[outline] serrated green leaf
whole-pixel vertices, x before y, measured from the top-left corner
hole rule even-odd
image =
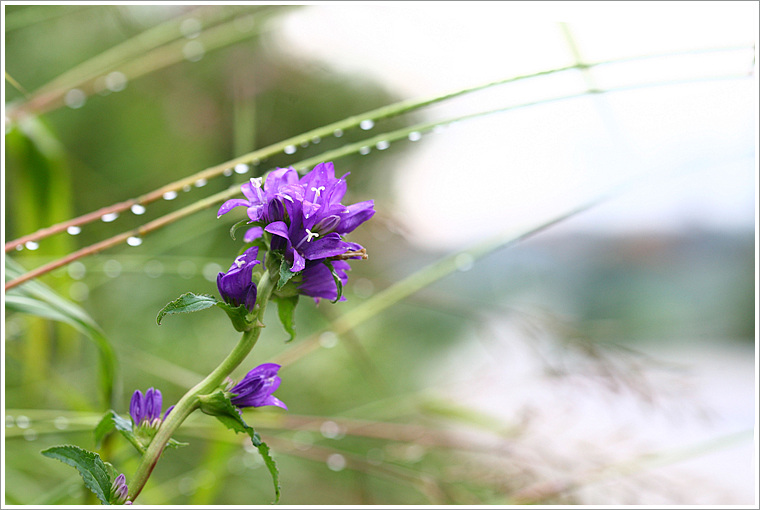
[[[214,416],[228,428],[236,432],[248,434],[261,455],[272,477],[276,496],[275,504],[279,501],[280,495],[279,474],[275,462],[269,453],[269,448],[261,439],[258,433],[244,421],[236,406],[231,403],[229,395],[222,390],[219,390],[211,394],[200,396],[199,399],[201,404],[200,408],[202,412]]]
[[[110,505],[110,499],[111,485],[112,481],[109,477],[109,470],[97,454],[73,445],[63,445],[49,448],[40,452],[44,456],[58,460],[76,468],[84,480],[85,486],[93,492],[103,504]]]
[[[286,260],[284,258],[280,264],[279,271],[279,279],[277,285],[277,290],[282,289],[285,285],[291,278],[297,274],[296,272],[292,272],[289,267],[291,264]]]
[[[291,297],[277,297],[276,299],[279,319],[287,333],[289,334],[289,339],[285,342],[290,342],[295,338],[296,334],[295,322],[294,318],[296,305],[300,296],[296,295]]]
[[[329,260],[325,259],[324,263],[330,271],[332,275],[336,285],[337,291],[337,295],[336,299],[331,302],[336,304],[342,296],[343,290],[343,285],[341,280],[334,268]]]
[[[207,295],[197,295],[193,293],[186,293],[169,303],[159,311],[156,320],[159,326],[164,316],[173,314],[194,312],[209,308],[219,303],[213,296]]]

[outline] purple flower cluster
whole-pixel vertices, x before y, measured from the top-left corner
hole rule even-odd
[[[233,395],[231,402],[239,408],[250,407],[277,406],[287,410],[287,406],[281,401],[272,395],[280,386],[281,380],[277,373],[281,366],[273,363],[266,363],[259,366],[248,372],[242,380],[228,391]]]
[[[251,242],[262,236],[264,231],[272,235],[270,249],[281,252],[290,265],[290,272],[303,273],[299,289],[301,293],[314,297],[333,299],[337,298],[337,289],[332,273],[322,262],[331,260],[336,274],[344,284],[347,279],[346,272],[350,267],[342,258],[362,258],[363,248],[358,244],[344,241],[342,236],[351,232],[374,215],[374,202],[370,200],[346,206],[341,203],[346,191],[345,175],[339,178],[335,178],[333,162],[320,163],[300,179],[294,168],[279,168],[269,173],[263,185],[261,178],[254,178],[240,187],[246,199],[231,199],[224,203],[217,212],[220,217],[236,207],[245,206],[250,222],[255,225],[245,233],[244,241]]]
[[[112,484],[111,489],[111,504],[130,504],[132,503],[127,501],[128,493],[128,487],[126,483],[126,476],[122,473],[116,477]]]
[[[157,428],[160,423],[169,415],[174,406],[167,409],[161,419],[162,401],[162,395],[160,391],[150,387],[143,396],[139,389],[135,391],[131,399],[129,412],[133,422],[133,427],[137,428],[143,425],[153,428]]]

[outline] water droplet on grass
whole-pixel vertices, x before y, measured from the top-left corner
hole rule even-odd
[[[107,213],[101,216],[101,220],[104,222],[109,223],[107,222],[112,222],[118,218],[119,214],[116,212],[110,212],[112,213]]]
[[[176,191],[172,190],[172,191],[165,192],[163,195],[163,199],[168,201],[173,200],[179,195]]]
[[[118,71],[115,71],[110,73],[105,77],[104,81],[106,86],[109,91],[116,92],[121,91],[125,89],[128,81],[126,76],[122,73]]]
[[[334,453],[329,455],[326,461],[327,467],[332,471],[338,472],[343,470],[346,466],[346,460],[344,456],[338,453]]]
[[[333,133],[334,136],[339,138],[339,137],[343,136],[344,133],[343,130],[339,129],[335,129]]]
[[[235,173],[239,174],[243,174],[247,173],[250,169],[248,165],[243,163],[242,163],[235,165],[234,169]]]
[[[408,139],[411,141],[416,141],[420,140],[422,135],[421,134],[419,131],[414,131],[410,133],[409,132]]]
[[[146,209],[143,205],[139,204],[135,204],[130,207],[132,213],[136,215],[141,215],[145,213]]]
[[[391,144],[387,141],[383,140],[384,141],[381,141],[376,144],[376,148],[379,150],[383,150],[387,149],[390,145]]]
[[[367,146],[364,146],[360,148],[359,152],[361,155],[365,155],[369,154],[371,149]]]
[[[25,429],[29,427],[30,425],[30,421],[28,417],[24,415],[20,415],[16,417],[16,425],[20,428]]]
[[[324,348],[329,349],[335,347],[338,343],[339,339],[337,335],[331,331],[326,331],[320,335],[319,340],[320,345]]]
[[[144,271],[148,277],[153,278],[157,278],[163,274],[164,268],[163,264],[159,261],[154,259],[147,262],[144,267]]]
[[[359,125],[362,130],[369,130],[373,128],[375,123],[374,122],[374,121],[370,119],[365,119],[367,120],[362,120]]]
[[[202,178],[195,181],[194,185],[199,188],[204,186],[208,183],[207,179]]]
[[[114,278],[118,277],[121,273],[122,268],[120,263],[114,259],[110,259],[104,263],[103,268],[104,273],[110,278]]]
[[[322,423],[320,427],[320,431],[323,437],[330,439],[334,439],[338,438],[341,434],[341,428],[336,422],[328,420]]]
[[[54,427],[59,430],[63,430],[67,429],[69,424],[69,420],[65,417],[63,416],[59,416],[54,419]]]
[[[139,237],[131,236],[126,241],[129,246],[133,246],[134,247],[139,246],[142,244],[143,240]]]
[[[33,241],[27,241],[24,246],[28,249],[34,251],[32,250],[36,250],[39,248],[39,244],[37,242]]]
[[[73,109],[77,109],[82,107],[86,102],[87,97],[85,93],[81,90],[76,88],[70,90],[65,94],[64,99],[64,103],[69,107]]]
[[[284,152],[287,154],[291,154],[295,153],[297,149],[296,148],[294,145],[289,145],[284,148]]]
[[[191,39],[198,37],[200,35],[202,28],[202,24],[198,19],[194,18],[189,18],[182,21],[180,25],[180,30],[184,37]]]
[[[234,171],[230,168],[228,168],[224,170],[223,173],[224,176],[231,176],[233,172]]]
[[[318,136],[316,136],[312,138],[311,143],[314,144],[319,144],[321,142],[321,138]]]
[[[86,274],[86,266],[82,262],[76,261],[67,266],[67,270],[70,277],[76,280],[81,280]]]
[[[82,232],[81,231],[81,227],[72,225],[72,226],[67,227],[67,233],[71,235],[77,235]]]
[[[182,50],[184,56],[187,60],[192,62],[196,62],[202,59],[205,53],[205,49],[203,44],[199,41],[195,40],[191,40],[184,45]]]

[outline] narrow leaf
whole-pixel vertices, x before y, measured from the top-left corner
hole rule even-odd
[[[296,335],[294,315],[295,315],[295,309],[298,302],[299,295],[288,297],[277,297],[276,300],[278,308],[278,316],[284,328],[289,335],[289,339],[286,342],[292,341]]]
[[[236,307],[221,301],[217,301],[215,304],[220,308],[225,311],[232,322],[234,328],[241,333],[252,329],[253,323],[247,319],[248,311],[244,304]]]
[[[200,408],[202,412],[214,416],[228,428],[236,432],[248,434],[261,455],[272,477],[276,496],[275,503],[279,501],[280,496],[279,473],[274,460],[270,454],[269,448],[261,439],[258,433],[243,420],[238,408],[231,403],[229,395],[222,390],[219,390],[214,393],[208,395],[204,395],[199,397],[201,404]]]
[[[246,218],[246,219],[241,220],[232,225],[230,229],[230,235],[233,240],[236,240],[235,233],[237,229],[246,224],[249,223],[250,220]]]
[[[164,316],[173,314],[194,312],[209,308],[217,304],[216,298],[208,295],[197,295],[193,293],[186,293],[168,304],[159,311],[156,320],[159,326]]]
[[[336,299],[331,302],[336,304],[342,296],[343,292],[343,284],[340,278],[333,267],[329,260],[323,261],[330,271],[332,275],[336,285],[337,291],[337,295]]]
[[[44,456],[58,460],[76,468],[82,477],[86,486],[94,493],[103,504],[109,504],[111,488],[111,481],[108,474],[108,469],[97,454],[72,445],[65,445],[48,448],[40,453]]]

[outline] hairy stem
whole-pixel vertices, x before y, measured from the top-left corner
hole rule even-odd
[[[170,438],[189,415],[199,407],[199,396],[210,393],[222,384],[224,380],[248,355],[258,340],[261,330],[264,326],[262,320],[266,306],[277,280],[277,275],[271,276],[268,272],[264,272],[258,286],[258,297],[257,312],[254,316],[254,327],[250,330],[245,332],[239,342],[226,358],[205,378],[185,394],[174,407],[160,427],[145,453],[140,465],[129,483],[130,491],[128,500],[133,501],[137,498],[152,472]]]

